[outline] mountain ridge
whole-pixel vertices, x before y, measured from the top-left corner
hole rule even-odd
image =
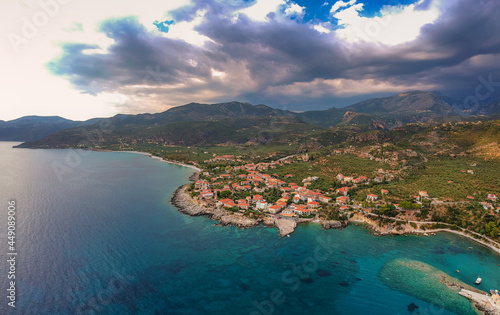
[[[134,131],[151,126],[164,126],[175,123],[210,122],[229,122],[240,119],[255,120],[258,125],[262,126],[261,118],[268,118],[269,123],[280,118],[286,117],[293,118],[293,124],[297,123],[324,128],[345,125],[355,125],[373,129],[385,128],[390,129],[407,123],[424,122],[438,122],[442,120],[459,120],[472,115],[485,115],[498,114],[500,110],[500,102],[480,106],[473,111],[469,110],[462,110],[448,103],[442,95],[436,92],[422,91],[409,91],[392,96],[370,99],[341,108],[333,107],[327,110],[317,111],[294,112],[275,108],[263,104],[255,105],[248,103],[235,101],[212,104],[206,104],[193,102],[185,105],[171,108],[159,113],[149,114],[119,114],[109,118],[111,125],[116,127],[125,126],[134,126]],[[37,116],[26,116],[15,120],[6,122],[0,122],[0,140],[10,140],[29,141],[38,140],[64,130],[70,130],[64,133],[70,138],[72,128],[96,125],[101,119],[92,119],[82,122],[76,122],[56,116],[41,117]],[[123,128],[117,128],[122,132],[131,133]],[[80,129],[74,129],[75,134],[83,131]],[[24,132],[22,127],[30,129]],[[100,127],[94,126],[89,129],[95,129]],[[239,128],[235,126],[233,133]],[[204,124],[197,124],[198,128]],[[287,119],[290,124],[292,119]],[[13,135],[17,130],[18,134]]]

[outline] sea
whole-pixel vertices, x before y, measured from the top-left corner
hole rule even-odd
[[[178,187],[188,182],[193,169],[163,162],[141,154],[125,152],[100,152],[76,150],[17,149],[14,142],[0,142],[0,314],[312,314],[475,314],[469,302],[456,294],[440,295],[440,285],[432,280],[421,282],[426,276],[410,270],[392,270],[400,259],[420,261],[472,285],[479,275],[484,281],[477,288],[487,291],[494,288],[500,289],[500,256],[468,239],[449,233],[426,237],[418,236],[376,237],[361,225],[352,224],[344,230],[325,230],[316,224],[300,225],[290,237],[279,238],[277,228],[258,227],[249,229],[217,226],[216,222],[205,217],[190,217],[183,214],[170,204],[170,198]],[[8,244],[9,205],[14,201],[15,243]],[[9,274],[12,270],[12,256],[15,256],[13,291]],[[11,291],[15,293],[13,308]]]

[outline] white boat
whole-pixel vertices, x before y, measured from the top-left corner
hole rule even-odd
[[[476,285],[479,285],[481,283],[482,279],[479,277],[478,277],[475,282]]]

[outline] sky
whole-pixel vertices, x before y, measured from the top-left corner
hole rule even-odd
[[[112,116],[119,113],[133,114],[159,112],[192,102],[207,103],[238,101],[296,111],[318,110],[349,105],[369,98],[388,96],[412,90],[438,91],[465,105],[479,101],[485,103],[495,100],[500,93],[500,0],[359,0],[332,1],[302,0],[105,0],[5,0],[0,2],[0,79],[2,100],[0,120],[11,120],[25,115],[60,116],[75,120]]]

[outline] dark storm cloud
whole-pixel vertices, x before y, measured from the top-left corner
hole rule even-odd
[[[223,54],[229,58],[245,62],[253,78],[264,84],[287,84],[299,81],[308,81],[317,77],[324,77],[335,78],[348,68],[343,55],[335,41],[307,26],[290,21],[285,22],[274,20],[267,23],[257,23],[250,20],[245,15],[241,15],[235,22],[231,22],[226,18],[217,17],[208,19],[196,29],[202,34],[212,39],[219,44],[217,48],[217,54]]]
[[[95,46],[76,44],[64,44],[63,49],[63,55],[58,59],[48,64],[48,68],[55,74],[67,77],[77,87],[90,93],[95,93],[125,85],[156,84],[173,84],[183,82],[189,76],[205,77],[210,75],[210,61],[199,48],[180,40],[170,39],[150,34],[135,18],[131,17],[113,20],[109,20],[102,24],[100,30],[116,42],[109,48],[107,53],[92,53],[86,54],[85,50],[99,48]],[[196,66],[190,63],[190,59],[196,61]],[[100,84],[91,84],[96,81]]]
[[[116,42],[103,54],[84,53],[95,46],[72,44],[64,44],[62,56],[48,65],[53,73],[67,78],[80,90],[90,93],[115,90],[124,86],[147,84],[155,87],[155,94],[168,93],[161,89],[163,85],[183,84],[177,90],[197,101],[197,95],[203,91],[215,91],[212,101],[225,101],[229,97],[256,103],[289,104],[291,109],[307,109],[308,104],[316,108],[341,104],[385,93],[379,91],[369,95],[334,96],[330,94],[312,95],[308,103],[293,97],[266,95],[265,90],[270,86],[285,86],[300,82],[312,82],[316,79],[332,80],[336,79],[355,80],[371,79],[399,86],[431,85],[442,91],[457,95],[469,93],[467,89],[476,85],[478,75],[499,74],[500,64],[498,55],[500,51],[500,1],[490,0],[467,0],[457,1],[447,7],[438,20],[423,27],[420,36],[412,42],[390,47],[368,43],[348,45],[335,38],[333,34],[322,34],[313,29],[311,25],[274,17],[265,23],[252,21],[244,14],[234,17],[234,10],[249,5],[241,1],[218,2],[209,0],[196,0],[193,4],[172,12],[175,23],[193,20],[198,10],[203,9],[207,11],[202,23],[195,30],[213,40],[202,47],[194,46],[184,41],[171,39],[149,32],[133,18],[109,20],[102,24],[101,31]],[[223,84],[212,76],[212,69],[231,73],[239,66],[244,66],[247,77],[237,77]],[[419,10],[426,10],[432,1],[426,1],[420,5]],[[204,84],[190,84],[194,78]],[[241,85],[253,86],[245,90]]]

